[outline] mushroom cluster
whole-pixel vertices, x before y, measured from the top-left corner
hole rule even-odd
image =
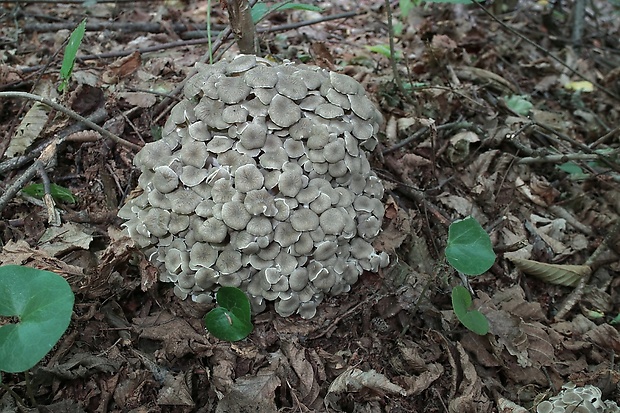
[[[190,296],[197,302],[209,302],[219,286],[237,287],[247,292],[255,312],[263,311],[266,300],[275,301],[275,309],[282,317],[297,313],[306,318],[312,318],[325,295],[335,295],[348,291],[364,270],[375,271],[389,263],[387,253],[377,254],[371,244],[380,231],[384,212],[382,183],[371,170],[365,151],[374,149],[382,116],[365,94],[362,86],[351,77],[308,65],[277,64],[251,55],[241,55],[233,60],[198,66],[198,73],[189,79],[184,90],[185,98],[174,107],[163,129],[162,139],[146,145],[136,156],[134,162],[141,172],[138,183],[143,192],[124,206],[119,213],[129,234],[160,270],[160,280],[175,283],[175,294],[184,299]]]
[[[587,385],[583,387],[578,387],[573,383],[568,383],[562,386],[563,390],[557,395],[552,397],[548,400],[542,402],[537,405],[537,413],[596,413],[620,413],[620,409],[614,401],[602,401],[602,393],[599,388],[591,385]]]

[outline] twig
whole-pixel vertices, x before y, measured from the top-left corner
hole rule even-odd
[[[42,103],[55,109],[78,121],[100,133],[102,135],[121,145],[128,147],[134,150],[141,150],[140,146],[127,141],[108,131],[84,117],[75,112],[74,111],[48,99],[40,96],[24,92],[18,92],[7,91],[3,92],[0,92],[0,97],[15,97],[28,99]]]
[[[565,162],[573,160],[588,161],[597,160],[601,157],[597,154],[592,154],[575,153],[571,154],[565,154],[549,155],[538,157],[526,157],[522,158],[515,163],[520,164],[528,164],[551,163],[556,163]]]
[[[385,0],[385,4],[387,16],[387,22],[389,38],[390,56],[390,62],[395,82],[398,89],[402,96],[405,100],[410,101],[411,97],[407,94],[405,90],[397,67],[396,60],[395,44],[394,37],[393,18],[390,0]]]
[[[620,101],[620,97],[608,89],[577,71],[540,45],[519,33],[519,32],[507,25],[499,19],[479,2],[477,1],[472,2],[492,19],[500,25],[505,30],[523,40],[570,71],[572,73],[582,79],[591,83],[606,94],[615,99]]]
[[[415,141],[427,132],[429,129],[426,125],[409,137],[390,147],[386,149],[381,154],[386,155],[406,146]],[[461,128],[466,129],[471,128],[475,125],[469,122],[458,121],[437,126],[437,130],[449,129],[454,128]]]
[[[144,22],[126,22],[104,21],[98,22],[88,22],[86,25],[86,31],[105,31],[103,30],[130,32],[140,32],[159,33],[166,32],[167,27],[160,23]],[[62,22],[60,23],[42,23],[26,24],[19,29],[25,33],[38,32],[36,33],[49,32],[56,32],[60,30],[73,30],[77,24],[70,22]],[[193,32],[199,31],[204,28],[204,24],[171,23],[169,27],[176,33]],[[223,29],[219,24],[217,30]]]

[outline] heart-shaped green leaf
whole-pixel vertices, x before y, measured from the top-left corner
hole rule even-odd
[[[462,286],[455,286],[452,291],[452,303],[454,312],[459,320],[466,328],[475,333],[481,335],[486,335],[489,330],[489,323],[485,316],[477,310],[471,310],[472,300],[471,296],[468,290]]]
[[[52,272],[14,265],[0,267],[0,317],[13,317],[15,322],[11,322],[0,327],[0,371],[12,373],[22,372],[31,368],[43,358],[52,348],[66,330],[70,322],[74,301],[74,296],[68,283],[64,278]]]
[[[469,275],[479,275],[487,271],[493,264],[496,257],[492,247],[490,237],[476,220],[471,216],[466,218],[452,223],[449,228],[449,233],[447,245],[445,253],[448,261],[454,268],[463,273]]]
[[[250,303],[245,293],[237,288],[231,287],[221,287],[216,294],[216,299],[219,306],[210,311],[204,318],[204,320],[207,330],[216,337],[222,340],[229,341],[238,341],[248,336],[252,330]]]

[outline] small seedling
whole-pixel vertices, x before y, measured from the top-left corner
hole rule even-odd
[[[465,219],[453,222],[449,228],[448,242],[445,253],[448,261],[456,270],[471,276],[479,275],[487,271],[493,264],[496,258],[489,235],[472,216]],[[488,320],[478,310],[470,309],[473,300],[468,290],[460,285],[452,289],[452,299],[453,309],[460,322],[467,328],[477,334],[486,335],[489,330]]]
[[[512,95],[510,96],[504,97],[505,105],[514,112],[522,116],[527,116],[532,109],[534,105],[529,101],[527,96],[517,95]]]
[[[61,83],[58,87],[58,92],[63,92],[66,90],[69,81],[71,77],[77,53],[85,33],[86,19],[84,19],[73,31],[66,46],[60,73]]]
[[[475,333],[481,335],[486,335],[489,330],[489,325],[487,320],[484,315],[477,310],[471,309],[472,299],[468,290],[462,286],[455,286],[452,291],[452,300],[453,310],[459,320],[466,328]]]
[[[385,57],[389,59],[391,55],[390,48],[388,45],[378,44],[380,45],[366,46],[364,47],[371,52],[380,54]],[[401,59],[402,59],[402,53],[398,51],[395,51],[394,57],[397,61]]]
[[[229,341],[238,341],[243,339],[249,335],[253,330],[253,326],[251,322],[251,315],[250,304],[248,299],[244,292],[237,288],[231,287],[221,287],[216,294],[216,299],[218,306],[205,315],[204,320],[207,330],[216,337],[222,340]]]
[[[61,201],[67,203],[74,204],[76,201],[76,199],[69,189],[63,187],[52,183],[50,186],[50,193],[53,198],[57,201]],[[44,184],[30,184],[21,190],[26,194],[32,196],[41,200],[45,194],[44,188]]]
[[[50,351],[64,333],[69,325],[73,309],[74,295],[67,281],[59,275],[52,272],[16,265],[0,266],[0,371],[11,373],[23,372],[33,367]]]

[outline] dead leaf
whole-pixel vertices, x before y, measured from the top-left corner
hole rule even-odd
[[[358,392],[365,388],[372,390],[381,394],[394,394],[407,395],[407,391],[400,386],[393,383],[385,376],[373,370],[365,372],[356,368],[352,368],[339,375],[331,384],[325,397],[325,404],[330,407],[338,411],[342,411],[339,405],[339,401],[344,393]]]
[[[93,239],[92,232],[82,225],[68,222],[59,227],[52,226],[47,229],[41,237],[39,241],[39,248],[47,253],[51,256],[58,256],[68,251],[78,248],[88,250]]]
[[[8,158],[18,155],[22,155],[39,136],[46,124],[48,119],[49,107],[41,103],[35,102],[24,116],[11,139],[10,143],[5,153]],[[44,82],[37,87],[34,93],[51,100],[58,96],[50,82]]]
[[[154,106],[157,101],[157,96],[151,93],[139,92],[124,92],[119,95],[123,99],[132,106],[144,108],[148,108]]]
[[[612,350],[616,353],[620,353],[620,334],[617,329],[606,323],[600,325],[589,331],[585,335],[586,338],[591,341],[595,344],[604,348]]]
[[[281,384],[281,379],[277,376],[277,372],[283,357],[281,354],[272,358],[268,367],[261,369],[253,376],[246,376],[236,379],[229,391],[219,402],[215,411],[217,413],[226,413],[239,412],[237,413],[253,412],[276,413],[278,410],[275,403],[275,391]]]
[[[591,268],[586,265],[565,265],[541,263],[536,261],[516,258],[509,259],[522,271],[527,274],[531,275],[548,283],[553,284],[574,287],[579,283],[580,279],[591,275]]]
[[[463,376],[459,386],[457,395],[449,402],[448,409],[449,413],[480,413],[491,412],[493,407],[491,402],[482,390],[483,384],[468,356],[466,352],[460,343],[456,343],[456,348],[458,352],[459,359],[463,372]]]
[[[108,66],[108,70],[102,74],[102,78],[105,83],[116,83],[120,79],[127,77],[136,71],[141,66],[141,55],[138,51],[134,51],[133,53],[117,60]]]
[[[187,382],[185,374],[174,375],[169,373],[165,376],[163,388],[159,392],[157,398],[157,405],[182,406],[194,407],[195,404],[191,396],[191,392]],[[189,377],[191,377],[191,372],[189,372]]]

